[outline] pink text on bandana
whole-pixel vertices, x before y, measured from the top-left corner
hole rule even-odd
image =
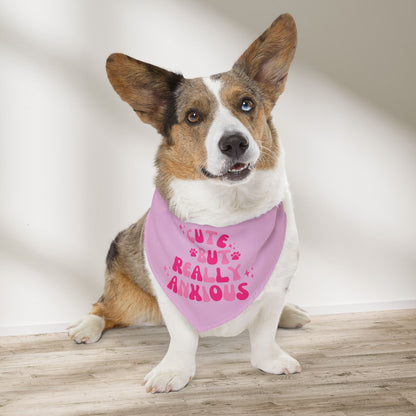
[[[225,227],[215,227],[184,222],[170,212],[165,201],[156,189],[146,222],[145,231],[145,250],[151,269],[162,289],[178,309],[199,333],[220,325],[236,317],[248,307],[260,293],[267,282],[277,262],[283,247],[286,227],[286,217],[282,203],[259,217],[237,224]]]

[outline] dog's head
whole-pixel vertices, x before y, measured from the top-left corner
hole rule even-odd
[[[294,56],[297,36],[295,23],[291,15],[285,14],[275,20],[272,24],[241,56],[230,71],[205,78],[185,79],[183,76],[121,54],[113,54],[108,58],[106,67],[109,79],[117,94],[132,107],[141,120],[154,126],[163,137],[157,156],[158,178],[165,183],[174,178],[213,181],[224,184],[235,185],[247,182],[256,170],[270,169],[275,166],[279,152],[276,135],[271,122],[271,111],[284,88],[290,64]]]

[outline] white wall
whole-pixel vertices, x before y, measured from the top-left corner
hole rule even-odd
[[[112,52],[123,52],[142,60],[183,72],[187,78],[225,71],[259,32],[242,21],[228,17],[210,4],[184,1],[121,2],[91,1],[0,1],[0,333],[15,333],[48,328],[61,328],[62,324],[79,318],[102,293],[105,254],[111,241],[119,230],[137,220],[147,208],[152,194],[153,158],[159,139],[151,127],[142,124],[129,107],[116,96],[106,78],[104,67],[106,57]],[[288,168],[293,190],[302,246],[301,265],[289,298],[298,303],[309,306],[408,301],[416,301],[415,219],[416,135],[414,130],[340,85],[306,64],[300,47],[286,90],[275,111],[275,123],[286,148]],[[258,16],[264,28],[281,12],[292,11],[275,6],[273,11]],[[302,21],[302,7],[291,12]]]

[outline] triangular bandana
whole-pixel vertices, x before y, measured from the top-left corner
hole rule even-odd
[[[183,222],[170,212],[165,201],[156,188],[145,226],[145,250],[151,269],[162,289],[180,312],[199,333],[228,322],[243,312],[258,296],[269,279],[281,254],[285,238],[286,228],[286,215],[282,203],[260,216],[237,224],[225,227],[216,227]]]

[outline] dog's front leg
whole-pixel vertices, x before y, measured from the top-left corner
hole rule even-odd
[[[272,295],[268,294],[266,299],[264,299],[264,305],[249,327],[251,350],[251,361],[252,365],[267,373],[278,374],[290,374],[300,372],[301,368],[299,362],[280,348],[275,339],[276,332],[279,320],[284,304],[285,293],[283,291]]]
[[[199,337],[198,333],[167,298],[165,294],[160,292],[159,305],[168,330],[171,338],[168,350],[165,356],[157,366],[145,376],[144,381],[146,391],[154,393],[161,392],[177,391],[186,386],[195,374],[196,362],[195,358]]]

